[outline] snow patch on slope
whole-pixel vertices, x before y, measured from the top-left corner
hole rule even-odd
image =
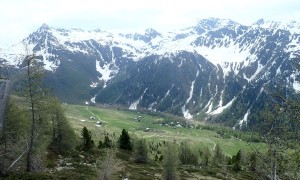
[[[99,83],[97,82],[92,82],[92,85],[91,83],[90,87],[95,88],[97,87]]]
[[[258,62],[257,61],[258,65],[256,72],[251,76],[249,80],[251,81],[255,79],[257,75],[261,72],[264,67],[263,65]]]
[[[153,109],[153,108],[157,103],[158,102],[154,102],[150,104],[148,110],[156,112],[156,109]]]
[[[148,89],[149,88],[146,88],[140,98],[131,104],[129,108],[131,110],[136,110],[137,108],[138,103],[139,105],[140,100],[142,100],[144,95]]]
[[[239,122],[240,127],[244,124],[242,123],[246,123],[246,125],[248,121],[248,117],[250,113],[250,109],[248,109],[246,113],[243,118],[243,120],[242,118]]]
[[[116,69],[114,69],[110,67],[115,65],[110,63],[108,64],[104,64],[101,68],[100,63],[100,61],[96,60],[96,70],[102,75],[100,79],[99,77],[99,80],[104,81],[104,88],[105,88],[107,84],[106,84],[114,75],[118,73],[118,70]],[[93,87],[98,84],[95,83],[92,83],[91,87]]]
[[[211,62],[216,65],[219,64],[222,66],[226,65],[223,63],[225,62],[230,62],[239,63],[244,61],[251,55],[249,51],[249,49],[244,50],[240,49],[239,45],[237,43],[236,45],[230,44],[229,46],[211,47],[200,46],[195,48],[198,53],[202,55]]]
[[[96,103],[95,98],[96,100],[96,96],[92,97],[94,98],[90,98],[92,99],[90,100],[92,103]]]
[[[218,108],[208,114],[215,115],[222,113],[225,109],[226,109],[230,107],[236,99],[236,97],[234,98],[224,106],[219,106]]]
[[[298,93],[300,93],[300,82],[296,81],[294,81],[293,84],[293,89]]]
[[[196,80],[195,79],[192,83],[188,99],[187,98],[186,102],[182,108],[182,110],[183,114],[186,119],[192,119],[193,117],[189,112],[189,111],[190,110],[186,109],[186,105],[189,103],[193,96],[194,86],[194,84]],[[196,78],[198,77],[199,73],[199,71],[197,71]]]
[[[296,80],[298,79],[297,78],[300,74],[300,72],[297,71],[295,72],[289,77],[293,80],[292,87],[295,91],[296,93],[300,93],[300,82]]]
[[[167,99],[167,96],[169,96],[171,90],[173,89],[174,85],[173,83],[170,89],[169,89],[159,103],[163,102],[166,97]]]
[[[205,112],[208,114],[212,112],[213,106],[213,101],[211,101],[209,103],[208,110]],[[212,100],[214,98],[210,99]]]

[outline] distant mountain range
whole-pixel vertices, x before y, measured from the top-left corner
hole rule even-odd
[[[295,21],[285,22],[277,22],[260,20],[250,26],[245,26],[228,19],[209,18],[198,21],[195,25],[187,28],[166,33],[160,33],[153,29],[146,29],[144,33],[116,34],[100,30],[86,31],[79,29],[56,29],[44,24],[37,30],[23,40],[29,50],[34,52],[47,70],[46,81],[57,95],[65,102],[76,103],[91,103],[114,104],[126,106],[130,109],[147,109],[153,111],[162,111],[180,115],[186,118],[203,119],[225,123],[230,126],[237,127],[256,123],[257,111],[267,106],[272,106],[272,92],[278,92],[286,97],[295,95],[300,89],[300,83],[297,78],[299,73],[295,66],[300,54],[300,23]],[[24,46],[20,44],[0,50],[0,61],[14,72],[21,68],[24,55]]]

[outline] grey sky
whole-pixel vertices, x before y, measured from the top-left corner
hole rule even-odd
[[[300,22],[300,0],[200,0],[104,0],[1,0],[0,5],[0,22],[2,26],[0,29],[0,46],[16,43],[45,23],[52,27],[61,28],[79,28],[87,30],[98,29],[121,32],[140,31],[146,28],[151,27],[160,31],[166,31],[194,24],[196,20],[209,17],[228,18],[245,25],[249,25],[261,18],[279,21],[292,19]]]

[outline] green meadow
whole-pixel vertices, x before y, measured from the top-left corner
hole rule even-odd
[[[201,128],[201,123],[192,121],[185,122],[184,119],[170,115],[160,115],[157,112],[155,115],[145,112],[133,111],[109,107],[80,106],[78,105],[63,105],[67,116],[76,133],[80,135],[81,130],[85,125],[91,132],[95,142],[104,139],[104,134],[108,134],[115,138],[114,140],[116,141],[124,127],[129,133],[138,138],[144,138],[148,141],[162,141],[181,142],[185,140],[193,146],[207,146],[212,149],[214,148],[216,144],[219,144],[226,155],[231,156],[237,153],[241,149],[245,151],[251,151],[251,147],[264,149],[264,144],[260,143],[256,143],[246,142],[234,137],[228,138],[222,138],[219,134],[212,130],[206,130]],[[188,123],[187,127],[183,127],[183,123]],[[97,124],[100,120],[101,125]]]

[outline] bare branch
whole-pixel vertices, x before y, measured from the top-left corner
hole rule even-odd
[[[28,148],[24,151],[23,152],[12,164],[11,164],[9,168],[7,168],[7,171],[11,169],[23,156],[29,149]]]
[[[22,155],[26,155],[25,154],[29,149],[28,142],[26,143],[27,145],[27,147],[18,158],[14,161],[12,163],[6,170],[8,171],[9,170],[24,156]]]

